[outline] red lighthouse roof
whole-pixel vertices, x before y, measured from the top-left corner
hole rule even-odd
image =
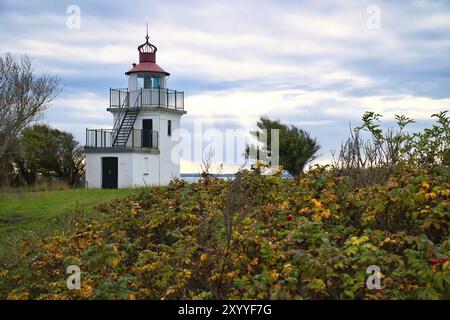
[[[140,73],[144,72],[157,73],[163,74],[169,76],[167,75],[171,75],[156,64],[156,55],[157,47],[150,43],[149,44],[149,40],[148,31],[146,37],[146,42],[138,47],[139,55],[139,64],[133,64],[133,68],[126,72],[125,74],[128,75],[135,73]]]

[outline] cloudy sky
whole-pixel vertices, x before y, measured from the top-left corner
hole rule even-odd
[[[364,110],[381,112],[389,126],[395,114],[402,113],[417,120],[416,129],[430,125],[430,115],[438,111],[450,109],[450,1],[293,1],[234,0],[162,1],[60,1],[0,0],[0,53],[10,52],[19,56],[25,54],[33,57],[36,73],[50,72],[61,76],[64,90],[48,111],[45,122],[55,127],[72,132],[80,142],[84,142],[85,128],[107,128],[112,126],[112,117],[105,110],[109,102],[109,88],[125,87],[127,83],[125,73],[138,58],[136,47],[144,41],[145,23],[149,23],[150,40],[158,47],[157,63],[171,73],[168,87],[185,91],[187,115],[182,118],[182,127],[193,133],[194,122],[201,122],[204,128],[250,130],[261,114],[304,128],[317,138],[322,146],[320,162],[329,161],[331,149],[337,149],[341,141],[348,137],[349,123],[356,126]],[[71,28],[72,13],[70,5],[77,5],[81,12],[80,28]],[[181,166],[184,172],[198,172],[195,160],[185,158]]]

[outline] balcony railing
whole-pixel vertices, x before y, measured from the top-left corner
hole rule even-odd
[[[144,149],[158,149],[158,141],[159,137],[157,131],[144,130],[132,129],[125,146],[121,145],[114,145],[114,138],[117,133],[116,130],[106,129],[86,129],[86,148],[107,148],[116,147],[121,148]]]
[[[126,89],[110,89],[110,108],[135,107],[139,108],[148,107],[165,107],[171,109],[184,111],[184,92],[182,92],[165,88],[153,89],[147,89],[141,88],[140,90],[130,91]]]

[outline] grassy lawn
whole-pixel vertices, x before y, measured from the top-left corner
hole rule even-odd
[[[141,189],[79,189],[36,191],[26,191],[18,189],[0,193],[0,254],[10,247],[13,243],[27,235],[43,233],[49,233],[58,228],[63,227],[64,221],[75,215],[88,215],[94,213],[93,207],[99,203],[118,198],[121,198],[131,194],[140,192]]]

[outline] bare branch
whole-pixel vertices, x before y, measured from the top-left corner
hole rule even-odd
[[[50,104],[61,91],[60,82],[58,77],[46,74],[35,76],[32,66],[32,60],[26,56],[18,60],[8,53],[0,57],[0,160],[3,158],[4,154],[14,140],[23,129],[31,123],[41,118]]]

